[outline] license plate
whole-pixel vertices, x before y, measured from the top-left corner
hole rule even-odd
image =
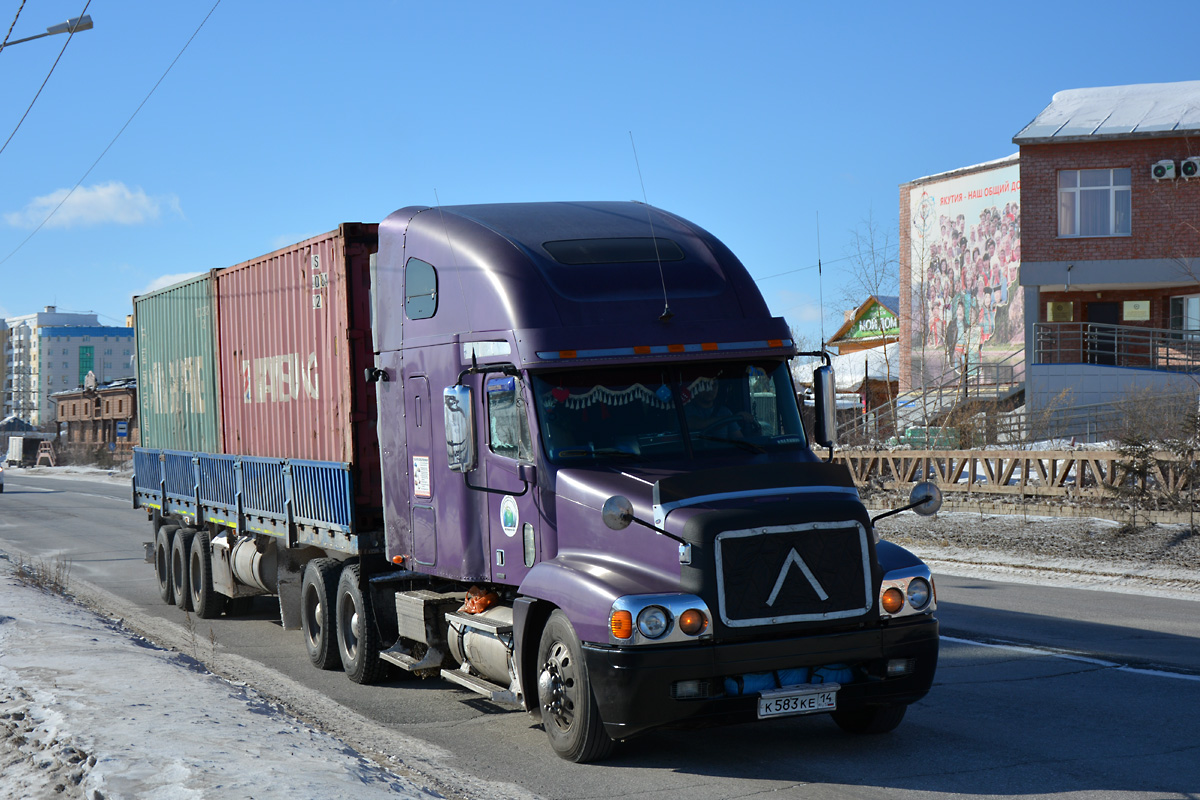
[[[765,692],[760,695],[758,703],[758,719],[813,713],[835,710],[837,691],[841,686],[835,684],[825,684],[818,687],[792,687]]]

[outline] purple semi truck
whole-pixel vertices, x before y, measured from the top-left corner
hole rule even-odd
[[[134,504],[147,509],[155,530],[155,566],[162,597],[204,616],[236,612],[247,596],[278,595],[283,626],[301,628],[312,663],[369,684],[395,669],[437,676],[541,718],[555,753],[572,761],[599,760],[618,742],[657,727],[825,713],[853,734],[890,732],[932,683],[939,649],[933,578],[918,557],[877,537],[848,471],[810,450],[787,365],[796,352],[785,320],[773,317],[743,264],[712,234],[670,213],[638,203],[590,202],[404,208],[376,225],[344,224],[338,231],[135,300],[143,445],[135,454]],[[828,366],[818,369],[817,444],[832,449],[832,380]],[[908,507],[931,514],[940,498],[922,487]]]

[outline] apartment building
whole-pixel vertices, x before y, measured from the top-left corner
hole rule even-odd
[[[51,398],[55,392],[82,386],[88,373],[93,372],[99,382],[104,383],[135,376],[133,327],[102,326],[96,314],[60,312],[53,306],[46,306],[42,312],[8,318],[5,322],[3,385],[3,408],[0,417],[14,415],[38,426],[56,421]]]

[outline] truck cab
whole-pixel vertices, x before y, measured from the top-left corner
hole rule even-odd
[[[918,557],[878,539],[848,471],[811,451],[787,365],[796,350],[784,319],[772,317],[746,269],[716,237],[684,219],[644,204],[596,202],[402,208],[381,224],[372,280],[374,364],[365,374],[376,386],[386,559],[397,571],[375,576],[371,593],[396,641],[381,657],[413,671],[438,667],[444,676],[496,699],[512,701],[542,719],[555,752],[572,761],[596,760],[615,742],[664,725],[738,721],[827,711],[845,731],[876,734],[898,726],[906,707],[928,692],[936,668],[938,636],[932,575]]]

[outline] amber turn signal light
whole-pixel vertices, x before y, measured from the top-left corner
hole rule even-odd
[[[889,614],[894,614],[898,612],[903,608],[904,602],[904,593],[899,589],[895,587],[891,587],[882,593],[881,603],[883,610]]]
[[[610,629],[612,634],[615,639],[626,640],[631,638],[633,634],[633,622],[632,613],[627,610],[614,611],[610,619]]]
[[[707,627],[708,621],[703,612],[696,609],[688,609],[680,615],[678,622],[680,630],[685,634],[694,636],[704,632]]]

